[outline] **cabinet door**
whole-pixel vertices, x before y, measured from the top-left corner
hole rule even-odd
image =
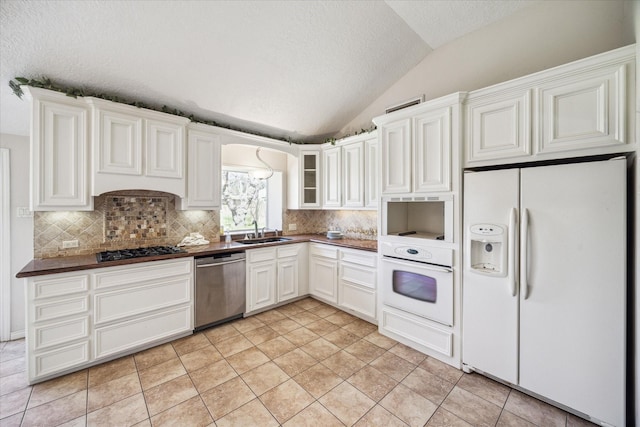
[[[184,125],[169,123],[153,120],[146,120],[146,175],[151,177],[174,178],[183,178],[184,138]]]
[[[502,97],[498,99],[482,100],[473,100],[469,102],[467,109],[467,138],[468,142],[467,153],[467,163],[472,163],[477,161],[499,159],[531,155],[531,126],[530,89],[516,96]]]
[[[272,305],[276,303],[276,264],[274,261],[262,262],[264,263],[254,264],[249,266],[249,284],[248,288],[249,294],[249,311],[253,311],[259,309]]]
[[[182,209],[204,209],[208,210],[219,209],[221,201],[220,197],[221,185],[221,164],[220,141],[217,135],[199,131],[189,130],[188,139],[187,198],[182,200]]]
[[[97,161],[95,166],[97,173],[101,173],[124,175],[142,175],[142,145],[143,119],[135,116],[97,108],[94,112],[95,127],[94,132],[95,144],[94,148]]]
[[[411,161],[411,120],[409,118],[383,126],[381,130],[382,182],[382,194],[407,193],[411,192],[411,176],[412,172]]]
[[[32,192],[31,209],[39,211],[48,210],[93,210],[92,199],[89,194],[88,169],[88,109],[71,101],[65,103],[34,99],[33,112],[31,146],[33,163],[32,176]]]
[[[300,201],[301,199],[300,208],[317,208],[321,206],[320,190],[319,186],[320,182],[320,151],[310,151],[308,152],[301,152],[300,156],[301,160],[301,180],[300,190],[301,192]]]
[[[365,201],[365,207],[374,209],[378,209],[379,185],[379,177],[378,173],[379,169],[378,165],[379,155],[378,143],[377,139],[371,139],[364,142],[365,166],[365,177],[364,181]]]
[[[296,257],[289,257],[278,260],[277,277],[277,301],[281,302],[298,296],[298,280],[299,276],[298,261]]]
[[[323,180],[324,184],[323,189],[323,207],[340,207],[342,202],[341,185],[341,147],[334,147],[323,151]]]
[[[337,303],[337,260],[313,256],[310,259],[309,271],[310,293],[323,299],[333,303]]]
[[[621,144],[625,144],[626,100],[626,80],[625,65],[588,74],[579,79],[574,78],[540,88],[538,102],[540,108],[538,149],[540,153],[557,152]]]
[[[414,173],[414,192],[450,191],[451,169],[450,164],[451,142],[451,133],[450,124],[451,108],[445,108],[440,110],[419,115],[413,118],[414,132],[414,150],[415,154]]]
[[[343,163],[343,206],[360,208],[364,206],[364,145],[362,141],[357,143],[349,144],[342,147]]]

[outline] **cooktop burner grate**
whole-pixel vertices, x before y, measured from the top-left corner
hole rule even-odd
[[[182,253],[186,253],[186,250],[173,246],[156,246],[152,247],[127,249],[100,252],[96,254],[97,262],[103,262],[120,260],[134,258]]]

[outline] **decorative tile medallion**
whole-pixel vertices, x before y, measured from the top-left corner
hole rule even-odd
[[[132,240],[136,241],[167,237],[167,212],[168,198],[159,196],[125,196],[115,195],[106,197],[106,208],[104,214],[104,231],[105,241],[122,240]]]

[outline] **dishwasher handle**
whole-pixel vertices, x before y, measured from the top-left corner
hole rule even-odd
[[[240,253],[224,254],[215,256],[211,256],[196,258],[196,268],[209,267],[218,266],[240,262],[245,262],[246,256],[244,252]]]

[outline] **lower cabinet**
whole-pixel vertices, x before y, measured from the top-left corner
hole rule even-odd
[[[177,260],[157,261],[126,266],[100,268],[84,273],[77,272],[46,275],[26,279],[27,285],[27,366],[29,383],[34,383],[154,345],[190,333],[193,328],[193,258],[185,258]]]
[[[257,249],[246,250],[247,268],[247,313],[265,309],[276,304],[295,298],[306,293],[306,243],[293,244]]]
[[[318,244],[312,244],[310,249],[309,266],[309,278],[310,294],[319,298],[363,319],[376,323],[377,315],[376,305],[377,291],[376,283],[377,279],[377,254],[361,250],[339,248],[334,246]]]

